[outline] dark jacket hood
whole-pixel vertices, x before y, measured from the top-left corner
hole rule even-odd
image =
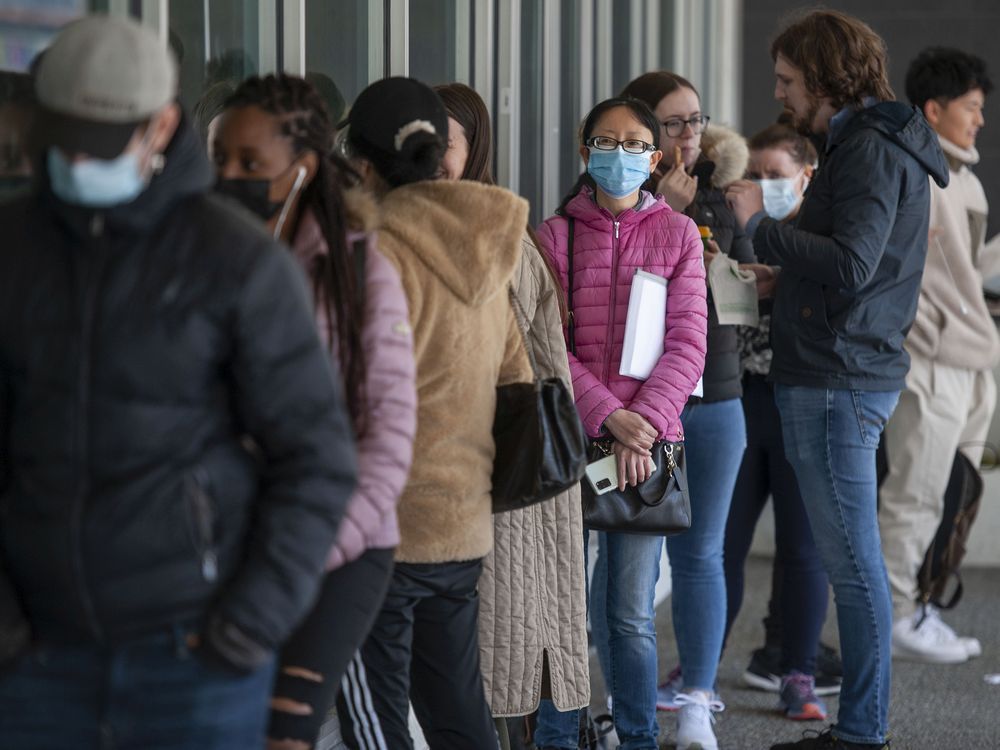
[[[155,230],[163,217],[180,201],[189,196],[210,191],[215,181],[215,173],[195,130],[186,115],[182,114],[177,130],[164,153],[164,166],[161,172],[153,176],[145,190],[134,201],[104,209],[98,209],[69,205],[58,199],[52,192],[48,174],[43,162],[41,166],[40,184],[43,198],[70,227],[85,232],[93,215],[102,212],[108,225],[120,230],[142,234]]]
[[[926,170],[939,186],[946,187],[949,180],[949,167],[940,145],[939,138],[920,111],[915,107],[892,101],[878,103],[859,111],[842,125],[836,132],[831,133],[830,149],[842,142],[859,130],[866,128],[876,130],[911,155]]]

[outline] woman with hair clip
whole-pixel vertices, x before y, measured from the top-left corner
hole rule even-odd
[[[300,261],[314,292],[318,329],[342,371],[358,449],[359,482],[326,563],[328,572],[314,608],[282,650],[273,697],[268,749],[297,750],[312,747],[343,680],[347,690],[354,676],[348,665],[371,627],[389,585],[394,549],[400,540],[395,511],[410,465],[416,413],[412,343],[405,297],[396,271],[375,247],[374,236],[366,231],[371,211],[358,191],[343,191],[350,168],[331,154],[333,124],[316,90],[301,78],[282,74],[246,79],[226,102],[212,149],[219,176],[218,190],[237,199],[260,218]]]
[[[576,345],[569,358],[577,407],[590,438],[612,438],[620,488],[647,480],[655,441],[685,439],[679,416],[703,369],[707,318],[702,244],[694,223],[642,188],[660,160],[660,127],[651,110],[639,100],[618,97],[598,104],[586,117],[581,132],[580,152],[588,173],[556,213],[538,228],[540,245],[557,270],[560,283],[574,301],[571,317]],[[663,537],[601,532],[590,602],[593,634],[602,668],[613,699],[613,723],[624,750],[657,749],[656,706],[657,651],[653,601]],[[632,279],[638,269],[664,277],[668,287],[663,354],[645,381],[619,375]],[[578,712],[556,712],[550,704],[541,705],[535,743],[541,748],[577,748]],[[678,735],[678,747],[686,750],[690,743]]]
[[[486,692],[494,717],[520,717],[535,712],[543,695],[561,712],[582,708],[590,703],[589,663],[586,627],[586,584],[580,490],[575,489],[526,509],[493,515],[494,549],[485,559],[479,590],[481,601],[479,635]],[[526,317],[524,334],[536,363],[538,378],[560,377],[570,386],[571,382],[563,329],[566,320],[564,294],[549,261],[539,251],[533,231],[528,227],[521,238],[521,256],[511,284]],[[488,111],[479,94],[464,84],[457,83],[436,87],[449,114],[448,148],[442,162],[442,178],[452,180],[467,179],[492,185],[492,136]]]
[[[527,202],[498,187],[466,181],[437,180],[448,137],[448,116],[440,97],[429,87],[412,79],[395,77],[376,82],[359,94],[350,112],[345,144],[350,159],[379,203],[378,244],[400,272],[409,303],[415,342],[418,406],[415,460],[399,506],[401,540],[389,592],[361,654],[360,672],[367,680],[338,701],[344,739],[350,748],[412,749],[407,723],[408,698],[431,748],[460,750],[496,748],[497,736],[484,690],[480,667],[477,584],[493,538],[491,481],[495,448],[492,434],[498,385],[532,381],[533,375],[511,303],[509,284],[522,255],[521,240],[527,220]]]

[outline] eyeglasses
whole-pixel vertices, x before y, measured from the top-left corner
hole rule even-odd
[[[692,133],[697,134],[703,132],[709,121],[710,117],[706,115],[698,115],[686,120],[677,118],[668,120],[662,123],[666,130],[668,136],[673,137],[678,137],[682,135],[687,125],[691,127]]]
[[[615,151],[620,145],[626,153],[639,154],[656,150],[656,146],[641,140],[635,139],[620,141],[610,137],[596,136],[586,140],[586,145],[591,148],[604,151]]]

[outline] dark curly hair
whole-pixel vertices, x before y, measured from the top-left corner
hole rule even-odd
[[[799,17],[783,29],[771,45],[771,56],[774,61],[780,55],[796,68],[802,71],[807,90],[813,97],[829,97],[834,108],[839,109],[847,106],[860,107],[865,97],[873,97],[880,101],[894,100],[895,96],[888,80],[888,57],[885,42],[872,28],[857,18],[841,12],[829,10],[813,10]]]
[[[348,222],[343,193],[357,178],[351,167],[333,152],[334,126],[324,101],[315,88],[302,78],[285,74],[272,75],[264,77],[255,76],[243,81],[225,103],[225,109],[254,106],[279,119],[279,133],[290,139],[295,156],[310,151],[317,155],[319,166],[315,177],[302,194],[301,206],[311,210],[319,225],[328,247],[328,253],[320,257],[309,271],[317,307],[323,307],[332,324],[327,343],[331,351],[337,354],[355,431],[359,436],[364,430],[366,365],[362,343],[362,330],[364,322],[364,290],[359,288],[346,236]]]
[[[922,109],[928,100],[937,99],[948,101],[958,98],[975,89],[981,90],[985,96],[990,94],[993,89],[993,84],[988,74],[984,60],[976,56],[957,49],[938,47],[924,49],[910,65],[906,77],[905,86],[906,94],[911,104]]]

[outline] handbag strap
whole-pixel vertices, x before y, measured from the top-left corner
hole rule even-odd
[[[526,331],[530,330],[530,322],[524,309],[512,285],[508,285],[508,292],[510,303],[516,319],[518,332],[521,336],[523,345],[531,366],[532,372],[535,380],[540,380],[539,373],[536,361],[526,335]]]
[[[574,268],[573,256],[574,242],[575,221],[573,217],[567,217],[568,229],[567,256],[568,270],[567,309],[568,307],[567,321],[569,352],[576,355],[575,340],[575,316],[573,306]]]

